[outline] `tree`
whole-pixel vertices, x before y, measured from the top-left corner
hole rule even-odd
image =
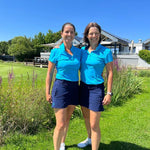
[[[45,41],[47,43],[54,43],[54,41],[53,32],[50,30],[49,29],[47,34],[46,32]]]
[[[33,58],[35,53],[35,49],[33,47],[33,43],[32,45],[31,39],[25,38],[27,37],[17,36],[19,37],[14,37],[16,38],[12,39],[11,44],[9,47],[8,52],[10,55],[15,56],[16,59],[20,61],[24,61],[25,59],[29,59]]]
[[[8,42],[3,41],[1,42],[0,43],[0,55],[4,55],[2,54],[8,55]]]
[[[53,37],[54,35],[54,42],[58,41],[61,37],[61,31],[57,31],[59,32],[54,33]]]
[[[38,45],[45,44],[45,35],[43,33],[39,32],[39,34],[34,36],[34,40],[33,38],[32,41],[34,45]]]

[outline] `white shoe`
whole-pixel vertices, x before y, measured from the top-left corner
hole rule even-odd
[[[92,139],[88,138],[87,139],[83,141],[76,145],[80,148],[83,148],[89,145],[91,145],[91,140]]]
[[[60,150],[65,150],[65,143],[61,143],[60,148]]]

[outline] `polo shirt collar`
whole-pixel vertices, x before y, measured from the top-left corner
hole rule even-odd
[[[64,51],[67,52],[65,50],[65,46],[63,42],[59,47]],[[72,45],[70,50],[72,51],[72,49],[73,45]]]
[[[100,43],[96,48],[95,51],[99,51],[101,47]]]
[[[101,47],[101,44],[99,44],[94,51],[90,52],[93,53],[98,53],[96,52],[100,51]],[[88,50],[87,48],[87,51],[89,54]]]

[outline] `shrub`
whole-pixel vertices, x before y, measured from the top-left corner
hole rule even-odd
[[[0,104],[1,123],[3,127],[3,129],[2,130],[6,132],[18,130],[22,132],[23,133],[30,133],[34,134],[38,129],[42,127],[47,128],[53,127],[54,123],[54,114],[52,109],[47,101],[46,102],[45,95],[45,88],[39,86],[42,84],[38,83],[37,82],[37,75],[33,70],[33,76],[31,77],[28,76],[27,79],[24,79],[23,76],[16,82],[14,73],[10,72],[8,76],[8,84],[3,87],[2,84],[2,78],[0,78]]]
[[[143,50],[139,51],[139,57],[146,61],[146,62],[150,64],[150,51],[148,50]]]
[[[26,77],[21,76],[21,77],[16,79],[12,69],[8,74],[8,84],[2,84],[4,80],[0,76],[0,140],[0,144],[3,142],[2,137],[10,131],[15,131],[17,130],[23,133],[30,133],[34,134],[38,129],[45,128],[49,128],[54,127],[55,119],[53,111],[51,107],[47,102],[45,98],[45,87],[41,86],[43,81],[40,81],[37,74],[33,70],[33,74]],[[127,100],[127,98],[131,97],[132,95],[141,91],[141,86],[142,82],[132,70],[124,67],[120,68],[118,60],[114,60],[113,79],[113,90],[114,96],[112,96],[112,105],[117,105],[121,104]],[[72,119],[76,117],[81,117],[82,115],[81,111],[80,106],[75,109],[73,114]],[[105,70],[104,75],[105,81],[107,81],[106,77],[107,75]],[[106,82],[105,83],[106,88]]]
[[[132,68],[121,67],[120,68],[119,63],[117,59],[113,61],[113,85],[112,89],[113,93],[112,100],[111,104],[114,105],[119,105],[123,104],[126,100],[135,94],[139,93],[142,89],[141,90],[142,81],[137,76],[131,69]],[[106,76],[108,75],[105,75],[105,82],[106,80],[107,82]],[[105,87],[107,87],[106,84],[106,82],[105,83]],[[108,89],[104,90],[107,91],[107,90]]]
[[[146,70],[142,70],[138,72],[138,76],[141,77],[150,77],[150,71]]]

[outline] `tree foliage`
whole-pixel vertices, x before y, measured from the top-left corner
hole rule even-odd
[[[11,44],[9,47],[8,52],[10,55],[15,56],[16,59],[20,61],[24,61],[25,59],[29,59],[33,58],[35,52],[35,48],[34,50],[33,45],[30,39],[26,38],[27,37],[17,36],[19,37],[14,37],[16,38],[12,39]]]
[[[4,55],[3,54],[7,55],[8,53],[8,42],[3,41],[1,42],[0,43],[0,55]]]
[[[49,29],[47,34],[46,32],[45,41],[47,43],[54,43],[61,38],[61,31],[59,31],[55,33],[54,33],[50,30]]]
[[[54,40],[55,38],[54,42],[58,41],[61,37],[61,31],[57,31],[59,32],[54,33]]]
[[[40,32],[31,39],[26,37],[22,37],[22,36],[15,37],[7,42],[0,42],[0,55],[4,54],[8,54],[14,56],[19,61],[24,61],[26,59],[31,59],[35,57],[40,56],[40,52],[47,51],[51,51],[49,50],[53,47],[47,47],[44,45],[42,44],[54,43],[60,39],[61,37],[61,31],[55,32],[51,32],[53,31],[49,29],[45,36],[44,33]],[[76,35],[78,34],[76,33],[75,33]]]
[[[150,64],[150,51],[148,50],[140,50],[139,53],[140,58],[141,58],[146,61],[146,62]]]
[[[49,29],[47,34],[46,32],[45,38],[45,42],[48,43],[53,43],[54,39],[53,38],[53,32],[50,30]]]
[[[43,33],[39,32],[39,34],[34,36],[34,39],[33,37],[32,41],[34,45],[38,45],[45,44],[45,35]]]

